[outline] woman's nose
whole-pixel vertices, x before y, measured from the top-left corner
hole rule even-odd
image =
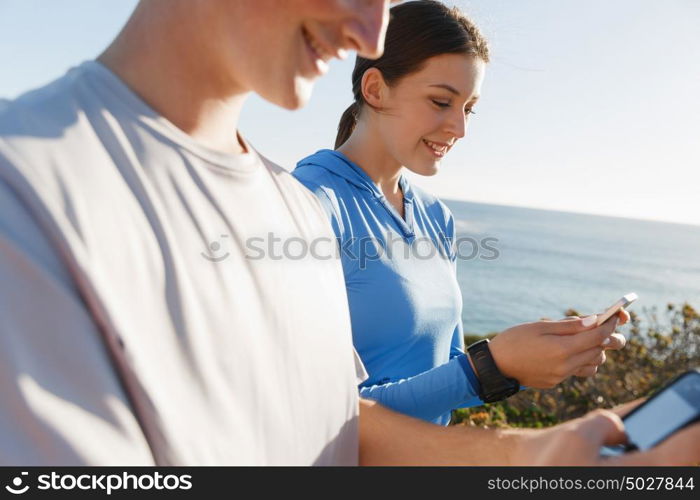
[[[456,139],[460,139],[464,137],[466,133],[467,120],[467,116],[465,116],[463,111],[461,111],[457,114],[451,115],[449,120],[446,125],[446,131]]]

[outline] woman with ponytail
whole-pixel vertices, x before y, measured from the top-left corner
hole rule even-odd
[[[440,424],[448,424],[452,409],[503,399],[523,386],[551,387],[571,375],[592,376],[605,360],[605,349],[622,348],[625,339],[614,332],[618,317],[598,326],[595,316],[529,323],[513,327],[465,352],[461,319],[462,299],[456,278],[455,225],[451,212],[440,200],[410,183],[403,173],[404,168],[425,177],[437,173],[440,162],[458,140],[465,136],[467,124],[478,100],[489,55],[487,43],[474,23],[458,10],[430,0],[416,0],[392,8],[383,54],[377,61],[358,57],[352,76],[354,101],[342,115],[334,150],[322,150],[300,161],[293,175],[315,193],[328,214],[338,240],[348,296],[355,347],[370,376],[360,387],[361,396],[375,400],[396,410]],[[618,320],[628,320],[623,311]]]

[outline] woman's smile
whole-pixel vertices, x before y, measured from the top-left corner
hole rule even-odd
[[[422,139],[423,143],[431,154],[438,158],[444,157],[451,147],[451,145],[446,143],[439,143],[427,140],[428,139]]]

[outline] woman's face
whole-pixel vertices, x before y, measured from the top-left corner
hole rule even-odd
[[[468,118],[479,97],[486,65],[481,58],[472,55],[446,54],[430,58],[421,70],[405,77],[392,87],[385,87],[381,106],[385,111],[377,114],[378,131],[390,155],[400,164],[419,175],[433,175],[437,172],[440,161],[450,150],[457,140],[465,136]]]

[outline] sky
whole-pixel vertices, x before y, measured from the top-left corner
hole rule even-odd
[[[700,0],[464,0],[446,2],[461,6],[477,23],[491,43],[492,61],[488,66],[481,99],[464,138],[446,155],[439,173],[431,178],[411,175],[412,181],[442,198],[676,222],[700,225]],[[11,98],[60,76],[69,68],[98,55],[116,35],[135,5],[137,0],[0,0],[0,97]],[[352,59],[332,62],[330,74],[318,81],[310,104],[298,112],[283,111],[252,95],[244,110],[239,130],[265,155],[287,168],[314,151],[333,146],[338,118],[351,101]]]

